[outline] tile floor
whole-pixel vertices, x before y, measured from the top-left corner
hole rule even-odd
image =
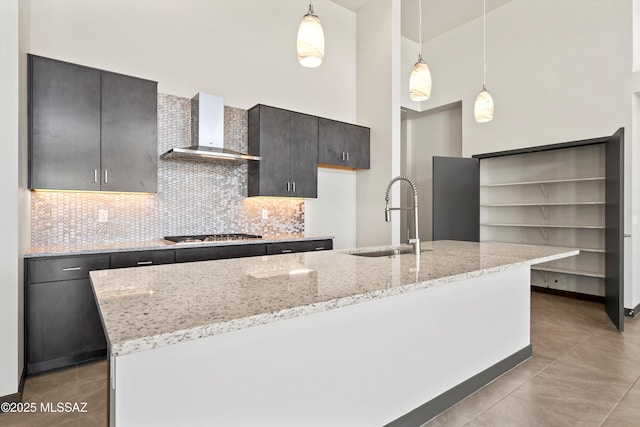
[[[607,427],[640,425],[640,320],[626,320],[624,335],[618,332],[605,315],[601,304],[532,292],[531,339],[533,346],[533,357],[429,422],[424,426],[499,426],[600,426]],[[53,402],[87,402],[86,413],[66,413],[0,414],[0,425],[4,427],[49,427],[76,426],[99,427],[106,426],[107,414],[107,361],[98,361],[31,377],[25,383],[23,402],[34,402],[39,410],[42,403]]]

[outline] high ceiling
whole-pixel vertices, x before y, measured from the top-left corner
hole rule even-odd
[[[482,15],[483,9],[483,0],[422,0],[422,36],[423,42],[474,19]],[[401,31],[403,36],[417,42],[419,41],[418,0],[401,0]],[[332,0],[336,3],[348,9],[356,12],[369,3],[377,0]],[[486,0],[486,6],[487,12],[504,5],[512,0]]]

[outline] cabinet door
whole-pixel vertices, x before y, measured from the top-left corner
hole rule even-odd
[[[291,180],[291,172],[290,168],[291,158],[290,148],[291,132],[291,112],[284,110],[260,105],[260,154],[263,159],[259,162],[260,186],[260,196],[290,196]]]
[[[157,83],[150,81],[118,74],[102,72],[102,141],[101,152],[102,158],[101,189],[107,191],[146,192],[157,192]]]
[[[100,170],[100,71],[72,64],[35,56],[29,56],[29,129],[29,188],[34,189],[100,190],[98,175]]]
[[[346,154],[344,149],[345,145],[345,132],[344,123],[339,122],[323,118],[318,118],[318,163],[328,165],[345,166]]]
[[[605,166],[606,172],[605,191],[605,311],[619,330],[624,331],[624,129],[620,128],[605,144]]]
[[[317,194],[318,134],[318,118],[313,116],[291,112],[291,141],[290,145],[291,159],[291,176],[292,186],[290,195],[295,197],[316,198]]]
[[[345,166],[360,169],[370,169],[370,129],[365,127],[354,125],[347,125],[345,128],[345,145],[344,149],[346,153]]]
[[[433,196],[432,200],[433,214],[432,220],[433,240],[457,240],[478,242],[480,235],[480,185],[479,160],[472,158],[439,157],[433,156]]]
[[[27,290],[27,370],[29,374],[60,367],[101,355],[106,353],[106,341],[89,279],[75,280],[29,284]]]

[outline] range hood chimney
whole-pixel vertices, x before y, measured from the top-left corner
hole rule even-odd
[[[224,101],[223,97],[200,92],[191,99],[191,112],[192,146],[183,148],[174,148],[159,156],[164,159],[177,159],[221,160],[241,163],[251,160],[261,160],[261,157],[249,155],[224,148]]]

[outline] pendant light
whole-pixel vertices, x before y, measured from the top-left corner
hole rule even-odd
[[[482,91],[477,95],[474,107],[474,113],[476,122],[480,123],[492,121],[494,112],[494,103],[491,95],[486,88],[486,0],[483,0],[483,61],[484,71]]]
[[[301,65],[308,68],[314,68],[319,66],[323,62],[325,44],[324,37],[324,33],[318,17],[314,12],[313,6],[310,0],[308,13],[303,17],[298,30],[297,39],[297,50],[298,60]]]
[[[417,62],[415,64],[410,76],[409,89],[410,99],[413,101],[422,101],[426,100],[430,97],[432,84],[431,76],[429,68],[421,56],[422,42],[422,19],[421,6],[422,0],[419,0],[419,53]]]

